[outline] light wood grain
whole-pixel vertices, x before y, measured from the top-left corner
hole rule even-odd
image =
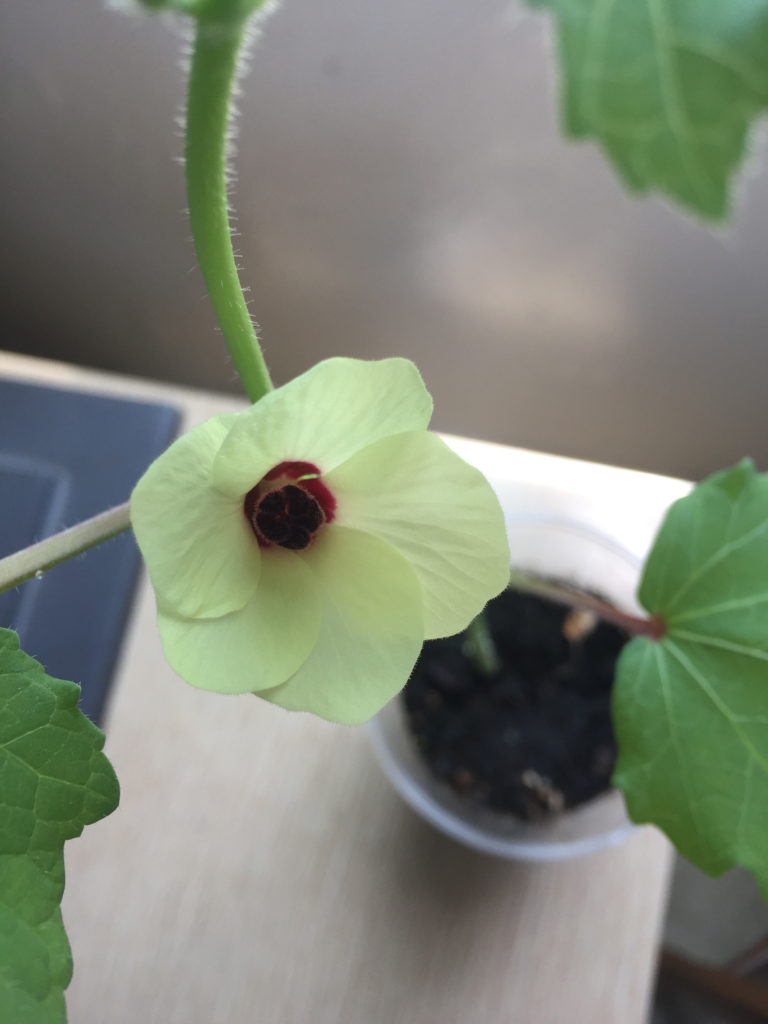
[[[467,851],[420,822],[391,791],[372,759],[365,730],[328,725],[303,714],[288,714],[249,696],[222,697],[190,689],[165,665],[155,628],[153,597],[143,578],[123,651],[109,713],[107,750],[122,783],[119,811],[68,845],[64,913],[75,957],[75,976],[68,994],[70,1024],[534,1024],[639,1024],[646,1019],[670,860],[668,844],[653,829],[639,829],[625,846],[571,862],[538,865],[506,863]],[[574,479],[590,482],[582,500],[596,502],[595,486],[612,486],[636,506],[643,494],[647,522],[657,521],[668,499],[686,490],[683,483],[502,449],[506,469],[543,475],[567,465]],[[188,425],[233,404],[213,396],[140,384],[0,355],[0,372],[98,389],[175,398],[184,405]],[[647,544],[647,529],[634,526],[636,546]]]

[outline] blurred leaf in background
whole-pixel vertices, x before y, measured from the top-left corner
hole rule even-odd
[[[574,138],[592,138],[601,145],[628,188],[637,193],[659,191],[711,221],[726,217],[731,209],[735,175],[747,152],[749,132],[768,104],[768,0],[528,0],[531,6],[550,9],[556,18],[565,130]]]

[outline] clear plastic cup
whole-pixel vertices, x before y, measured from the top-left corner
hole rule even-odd
[[[406,722],[402,699],[396,698],[368,724],[375,755],[389,780],[407,803],[425,820],[466,846],[504,858],[534,861],[553,861],[587,854],[621,843],[633,830],[620,793],[612,789],[582,805],[539,822],[529,822],[476,805],[433,775],[418,751]],[[635,598],[641,562],[613,539],[569,519],[519,518],[508,523],[512,567],[526,573],[552,579],[597,592],[623,610],[636,614],[640,613]]]

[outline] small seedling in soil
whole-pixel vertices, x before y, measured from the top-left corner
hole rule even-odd
[[[458,792],[484,806],[528,820],[538,820],[591,799],[609,787],[617,752],[611,717],[611,694],[618,655],[631,635],[625,630],[601,620],[593,609],[570,608],[543,597],[510,589],[489,604],[483,621],[468,636],[427,642],[404,694],[408,720],[418,746],[434,774]]]

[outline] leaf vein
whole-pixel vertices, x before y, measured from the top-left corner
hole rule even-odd
[[[671,618],[669,624],[674,626],[678,623],[725,612],[737,610],[768,602],[768,592],[750,595],[709,606],[688,610]]]
[[[683,169],[694,191],[706,204],[709,184],[702,175],[698,163],[691,160],[691,155],[688,148],[681,144],[681,140],[690,135],[691,126],[675,70],[672,65],[673,48],[671,44],[671,32],[662,0],[648,0],[648,8],[653,32],[656,42],[656,56],[663,106],[672,134],[676,141]]]
[[[759,523],[736,540],[726,542],[693,572],[683,582],[676,592],[665,603],[663,611],[668,616],[671,609],[690,588],[694,584],[732,553],[743,548],[758,539],[768,531],[768,519]],[[731,523],[735,512],[735,505],[731,512]]]
[[[763,661],[768,661],[768,652],[748,645],[741,644],[718,637],[698,633],[688,630],[682,630],[675,628],[667,636],[690,641],[730,652],[756,658]]]
[[[668,639],[663,642],[665,647],[699,686],[702,691],[710,700],[732,727],[746,752],[768,773],[768,761],[754,746],[747,736],[743,732],[739,718],[728,706],[711,686],[708,681],[694,666],[674,642]]]

